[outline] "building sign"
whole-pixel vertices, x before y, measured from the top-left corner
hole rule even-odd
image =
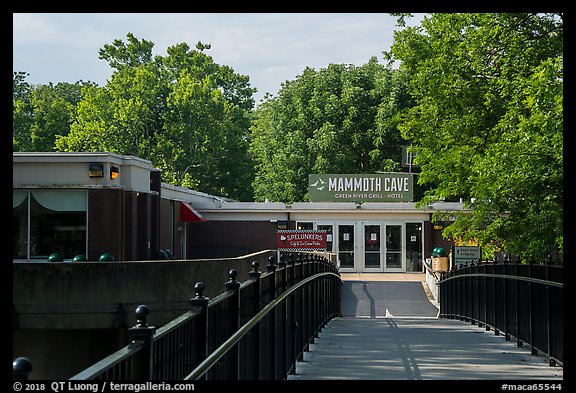
[[[457,265],[458,264],[467,262],[468,263],[473,262],[477,262],[481,257],[481,250],[480,246],[454,246],[452,254],[453,264]]]
[[[309,175],[309,181],[308,192],[310,201],[315,202],[407,202],[413,201],[413,175],[408,173],[386,173],[384,174],[313,174]]]
[[[318,250],[325,251],[327,247],[327,231],[309,230],[277,230],[277,249],[280,251],[288,251],[301,250],[305,251]]]

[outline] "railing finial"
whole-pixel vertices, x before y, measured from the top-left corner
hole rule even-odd
[[[203,282],[197,282],[194,287],[196,296],[195,298],[198,299],[204,299],[203,292],[205,290],[205,286]]]
[[[274,263],[275,259],[274,256],[269,256],[268,259],[268,265],[266,266],[267,270],[267,272],[271,272],[275,270],[276,269],[276,265]]]
[[[27,380],[29,375],[33,368],[31,363],[29,359],[25,357],[17,357],[13,362],[13,380]]]
[[[257,261],[253,261],[251,265],[252,266],[252,270],[249,273],[249,277],[253,279],[260,277],[261,273],[258,268],[259,268],[259,262]]]
[[[225,285],[228,290],[236,290],[240,287],[240,283],[236,280],[238,273],[236,269],[230,269],[228,274],[230,279]]]
[[[149,308],[145,305],[139,305],[135,310],[137,326],[140,327],[146,327],[147,325],[147,320],[148,316],[150,313]]]

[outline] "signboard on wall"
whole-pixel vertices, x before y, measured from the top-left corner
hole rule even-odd
[[[467,262],[468,263],[473,262],[477,262],[481,257],[481,250],[480,246],[454,246],[452,254],[453,264],[457,265],[458,264]]]
[[[384,173],[380,174],[313,174],[309,175],[308,192],[310,201],[315,202],[409,202],[413,201],[413,175],[409,173]]]
[[[280,251],[294,251],[298,250],[307,251],[325,251],[327,247],[327,231],[311,230],[277,230],[277,249]]]

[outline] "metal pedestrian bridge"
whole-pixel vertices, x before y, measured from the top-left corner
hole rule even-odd
[[[296,373],[288,376],[288,380],[546,380],[561,381],[563,377],[563,367],[550,366],[546,357],[533,355],[529,349],[519,346],[504,336],[458,319],[438,318],[440,311],[428,292],[422,274],[363,274],[358,277],[354,274],[343,274],[342,301],[342,316],[330,321],[296,367]]]
[[[70,380],[130,381],[235,380],[447,380],[455,379],[546,380],[561,382],[563,378],[563,300],[562,268],[557,266],[514,263],[477,263],[459,267],[438,276],[439,304],[431,295],[422,273],[371,274],[342,274],[331,261],[317,254],[283,253],[278,263],[271,257],[263,273],[255,261],[247,281],[239,282],[232,268],[224,293],[212,299],[203,296],[204,284],[196,283],[196,296],[190,300],[191,310],[160,328],[147,324],[150,311],[144,304],[136,309],[137,324],[128,330],[130,344],[75,375]],[[24,357],[13,362],[14,379],[27,379],[32,368]]]

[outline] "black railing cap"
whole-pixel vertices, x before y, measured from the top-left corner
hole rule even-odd
[[[228,290],[236,290],[240,287],[240,283],[238,282],[237,282],[236,278],[238,274],[237,270],[232,268],[233,269],[230,269],[228,274],[230,279],[225,285]]]
[[[149,308],[145,305],[139,305],[135,310],[137,326],[147,326],[147,319],[150,313]]]
[[[13,380],[27,380],[29,375],[33,369],[32,364],[28,358],[24,357],[17,357],[13,362]]]
[[[251,278],[255,278],[260,277],[261,273],[258,269],[259,267],[259,263],[258,261],[254,261],[251,263],[252,269],[249,273],[249,275]]]
[[[203,293],[204,289],[205,291],[205,286],[203,282],[200,281],[196,283],[194,288],[195,290],[196,297],[197,299],[201,299],[204,298]]]

